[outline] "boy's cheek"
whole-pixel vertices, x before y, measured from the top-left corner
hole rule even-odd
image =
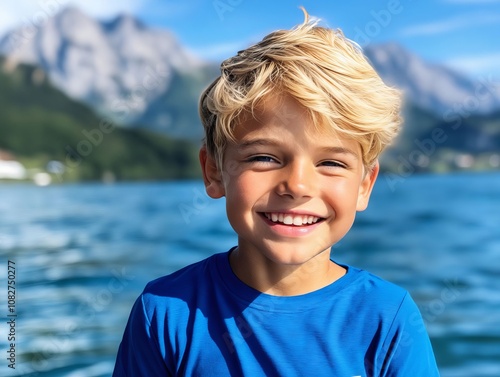
[[[234,178],[240,174],[241,174],[242,168],[241,164],[233,160],[231,160],[224,164],[224,167],[222,173],[222,179],[226,187]]]
[[[244,162],[244,157],[238,156],[237,157],[231,156],[224,163],[221,175],[223,183],[226,189],[231,185],[232,186],[238,185],[242,180],[247,180],[249,177],[252,186],[256,184],[252,180],[246,173],[250,173],[250,166]]]

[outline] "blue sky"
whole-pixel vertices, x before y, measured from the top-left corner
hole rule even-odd
[[[170,29],[180,41],[196,54],[207,59],[218,61],[232,55],[240,49],[260,39],[270,31],[280,28],[289,28],[302,21],[303,17],[299,8],[302,4],[311,15],[322,19],[325,25],[342,29],[347,36],[362,45],[395,41],[427,60],[444,64],[466,73],[473,79],[487,75],[500,76],[500,0],[401,0],[341,1],[291,0],[278,1],[264,0],[106,0],[9,0],[2,4],[3,9],[0,18],[0,33],[13,26],[27,23],[41,12],[50,13],[70,4],[76,5],[86,12],[100,19],[107,19],[124,12],[133,14],[148,25]]]

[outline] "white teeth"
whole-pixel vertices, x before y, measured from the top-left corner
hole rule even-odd
[[[316,223],[320,219],[319,217],[304,215],[297,215],[278,213],[265,213],[266,218],[274,222],[278,222],[283,223],[286,225],[290,225],[301,226]]]

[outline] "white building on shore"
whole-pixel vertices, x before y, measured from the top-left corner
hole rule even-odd
[[[23,180],[27,178],[27,172],[24,166],[20,162],[13,160],[4,160],[0,159],[0,179]]]

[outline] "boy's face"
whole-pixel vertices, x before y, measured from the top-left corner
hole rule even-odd
[[[235,132],[236,142],[229,144],[225,152],[222,174],[217,170],[214,160],[203,149],[200,154],[207,193],[214,198],[225,196],[228,218],[239,239],[239,251],[280,264],[303,264],[320,254],[326,252],[347,233],[353,223],[356,211],[365,210],[378,170],[378,165],[372,172],[364,173],[360,146],[356,141],[336,136],[331,132],[320,132],[315,129],[304,108],[290,96],[272,98],[264,102],[255,113],[256,117],[248,115],[237,128]]]

